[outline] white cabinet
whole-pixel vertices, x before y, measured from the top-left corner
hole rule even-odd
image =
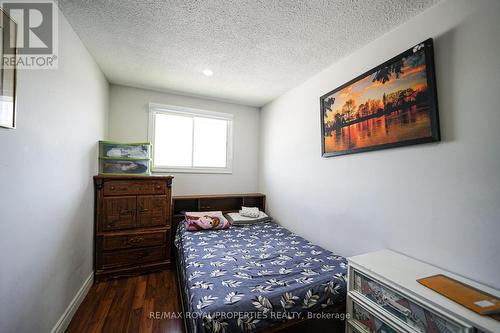
[[[475,313],[420,284],[416,280],[425,277],[438,274],[443,274],[467,284],[497,297],[500,295],[500,291],[496,290],[411,258],[389,250],[383,250],[349,258],[347,308],[349,316],[346,328],[347,333],[394,333],[398,332],[419,333],[474,333],[479,331],[493,333],[500,333],[500,323],[486,316],[481,316]]]

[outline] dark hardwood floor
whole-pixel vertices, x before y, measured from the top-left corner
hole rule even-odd
[[[107,333],[155,333],[159,332],[172,333],[185,333],[183,319],[179,316],[175,318],[166,318],[164,313],[179,314],[182,310],[181,302],[179,294],[177,279],[175,270],[156,273],[127,278],[122,278],[94,284],[75,314],[66,331],[72,333],[102,332]],[[281,333],[291,333],[322,332],[345,333],[345,325],[343,321],[308,320],[282,330]],[[157,318],[152,318],[151,313],[155,316]]]
[[[175,319],[169,318],[157,319],[151,318],[150,313],[155,312],[177,313],[182,311],[175,271],[165,271],[140,276],[113,280],[94,284],[74,316],[66,331],[79,333],[94,332],[116,333],[131,332],[149,333],[153,332],[184,333],[184,326],[182,318]]]

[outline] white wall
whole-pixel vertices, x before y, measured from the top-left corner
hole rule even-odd
[[[116,85],[110,85],[109,140],[124,141],[122,142],[148,141],[148,106],[149,102],[197,108],[234,114],[233,169],[233,174],[200,174],[174,173],[173,188],[174,195],[185,194],[204,194],[250,192],[255,192],[258,187],[259,112],[257,108],[205,99],[184,96]]]
[[[496,287],[500,288],[500,154],[500,115],[498,97],[500,87],[500,1],[449,0],[441,3],[343,59],[264,107],[261,116],[260,190],[267,194],[270,213],[288,228],[333,251],[348,256],[382,248],[390,248]],[[442,136],[443,142],[321,159],[319,97],[320,96],[429,37],[435,38],[436,73]]]
[[[29,70],[19,71],[18,84],[18,127],[14,130],[0,129],[0,332],[47,332],[51,330],[84,282],[92,272],[93,193],[91,177],[97,172],[97,140],[105,138],[107,127],[108,83],[98,67],[64,17],[59,12],[59,68],[55,70]]]

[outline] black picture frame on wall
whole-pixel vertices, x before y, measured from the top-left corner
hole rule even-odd
[[[434,63],[433,40],[427,39],[378,66],[362,74],[350,81],[320,97],[320,113],[322,157],[328,157],[424,143],[440,141],[437,94]]]
[[[17,25],[4,10],[0,8],[0,53],[2,60],[0,67],[0,128],[15,129],[16,125],[17,93],[17,35]]]

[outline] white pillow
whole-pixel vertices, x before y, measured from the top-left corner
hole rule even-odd
[[[273,219],[266,214],[267,213],[261,212],[257,218],[246,217],[238,213],[230,213],[226,214],[227,219],[229,220],[231,224],[236,224],[234,225],[243,224],[249,224],[254,223],[269,222]]]
[[[242,208],[239,213],[240,213],[240,215],[253,218],[258,218],[260,214],[259,208],[257,207],[248,207],[242,206]]]

